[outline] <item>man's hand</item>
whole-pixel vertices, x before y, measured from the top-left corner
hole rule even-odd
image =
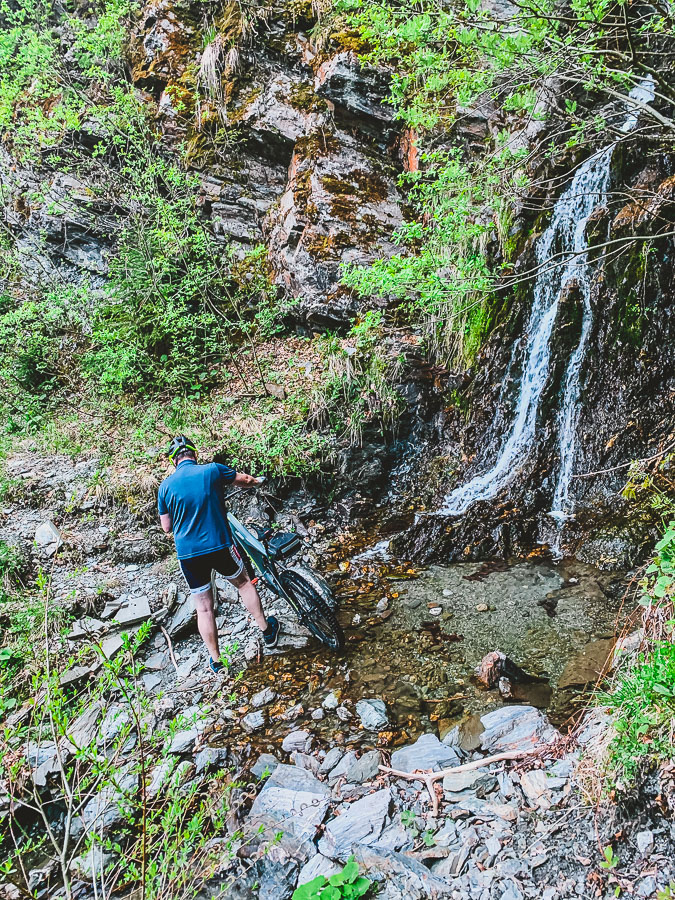
[[[165,533],[169,534],[172,530],[172,520],[170,514],[160,514],[160,522],[161,526]]]
[[[256,487],[264,483],[265,479],[264,477],[256,478],[246,473],[241,472],[237,472],[233,482],[233,484],[239,487],[250,488]]]

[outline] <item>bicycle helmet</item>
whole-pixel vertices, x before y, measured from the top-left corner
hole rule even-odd
[[[167,455],[171,461],[175,463],[177,456],[184,451],[196,452],[196,447],[192,440],[184,435],[179,435],[173,438],[167,450]]]

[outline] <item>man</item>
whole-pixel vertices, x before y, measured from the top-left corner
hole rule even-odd
[[[196,448],[193,442],[183,434],[173,439],[167,452],[176,469],[159,487],[158,506],[161,525],[167,534],[173,531],[178,559],[195,604],[199,632],[210,654],[210,667],[215,672],[222,670],[211,583],[213,568],[236,586],[244,605],[262,632],[265,645],[271,648],[276,646],[281,626],[273,615],[266,619],[255,584],[251,580],[233,540],[227,520],[224,489],[229,484],[245,487],[254,487],[265,481],[218,463],[198,464]]]

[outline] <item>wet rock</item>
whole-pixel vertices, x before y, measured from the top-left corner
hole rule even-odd
[[[279,764],[267,780],[254,802],[249,816],[252,826],[258,821],[283,824],[283,832],[304,840],[312,841],[319,826],[323,821],[328,810],[330,793],[329,788],[307,771],[293,766]]]
[[[340,778],[344,778],[345,782],[352,784],[361,784],[374,778],[379,774],[380,752],[374,749],[358,757],[354,751],[350,751],[344,755],[340,761],[330,772],[328,778],[329,783],[333,784]]]
[[[295,705],[286,710],[280,717],[285,721],[293,721],[298,718],[303,714],[304,710],[302,704],[295,704]]]
[[[322,854],[331,858],[346,861],[354,844],[373,844],[378,840],[388,819],[391,802],[391,795],[389,789],[385,788],[356,801],[325,826],[324,834],[317,847]]]
[[[312,741],[312,736],[310,732],[303,730],[298,730],[286,735],[282,742],[282,748],[285,752],[289,753],[293,751],[298,751],[305,752],[310,749]]]
[[[322,707],[326,710],[334,710],[338,707],[339,703],[337,695],[334,692],[330,692],[322,702]]]
[[[558,681],[558,689],[563,689],[574,686],[581,686],[591,683],[595,683],[603,672],[608,668],[608,660],[614,648],[614,639],[593,641],[584,647],[582,651],[568,661]]]
[[[364,699],[357,702],[356,707],[356,711],[360,718],[361,723],[366,730],[375,731],[381,730],[387,727],[389,723],[387,715],[386,707],[383,701],[379,699]]]
[[[333,56],[319,67],[317,71],[315,87],[319,95],[330,100],[336,106],[335,117],[349,126],[357,122],[373,134],[377,139],[386,141],[386,129],[394,124],[394,114],[391,105],[384,102],[389,92],[389,74],[383,70],[360,64],[356,54],[350,51],[344,51]]]
[[[311,717],[313,721],[320,721],[324,719],[325,715],[324,710],[319,707],[311,712]]]
[[[489,689],[495,687],[502,677],[508,679],[511,683],[526,682],[536,680],[511,660],[502,651],[493,651],[485,656],[475,671],[476,676],[479,682]]]
[[[252,774],[258,778],[266,777],[271,774],[277,767],[280,764],[278,759],[273,754],[267,753],[263,753],[258,758],[258,759],[251,769]]]
[[[49,520],[42,523],[36,530],[34,538],[35,542],[40,549],[49,557],[53,556],[59,548],[64,544],[59,529]]]
[[[461,760],[457,752],[451,747],[444,744],[432,732],[420,736],[414,744],[405,746],[397,750],[392,754],[391,761],[392,768],[402,771],[409,772],[430,770],[437,771],[443,768],[454,766],[459,764]]]
[[[352,713],[344,706],[340,706],[336,708],[336,713],[338,717],[341,721],[346,722],[352,719]]]
[[[485,729],[478,715],[471,715],[465,719],[443,736],[442,743],[451,746],[456,747],[466,752],[471,752],[479,748],[481,744],[481,736]]]
[[[557,733],[540,711],[530,706],[506,706],[480,717],[484,730],[481,736],[481,748],[491,754],[509,751],[526,750],[551,741],[556,737]]]
[[[362,844],[354,848],[354,855],[363,874],[380,884],[379,898],[383,900],[440,900],[452,897],[452,888],[448,883],[431,872],[421,863],[400,853],[374,846],[366,846]]]
[[[219,769],[226,765],[228,754],[227,748],[217,747],[206,747],[199,752],[195,758],[195,772],[198,776],[209,771]]]
[[[265,726],[266,718],[264,711],[260,710],[249,713],[242,718],[242,726],[250,733],[259,730]]]
[[[266,687],[252,696],[251,703],[255,708],[261,707],[273,702],[277,695],[275,691],[268,687]]]

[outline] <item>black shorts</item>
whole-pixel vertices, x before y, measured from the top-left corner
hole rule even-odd
[[[200,593],[210,588],[212,570],[215,570],[229,580],[237,579],[244,570],[244,562],[236,547],[232,546],[206,554],[179,561],[184,576],[192,594]]]

